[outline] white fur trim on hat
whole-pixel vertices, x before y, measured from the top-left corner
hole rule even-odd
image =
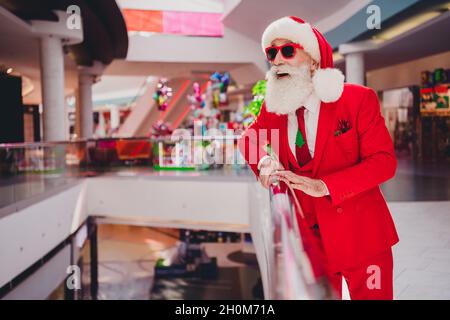
[[[320,100],[327,103],[335,101],[339,99],[343,91],[344,85],[344,76],[339,69],[329,68],[316,70],[312,78],[315,93]]]
[[[288,17],[284,17],[273,22],[266,28],[262,36],[262,45],[263,51],[270,46],[272,41],[276,39],[286,39],[301,45],[307,53],[309,53],[314,60],[320,62],[321,59],[320,54],[319,44],[310,24],[306,23],[300,23]]]

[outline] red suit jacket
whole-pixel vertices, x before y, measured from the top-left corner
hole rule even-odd
[[[326,255],[328,260],[330,270],[337,272],[360,265],[367,259],[383,252],[399,241],[395,226],[385,200],[378,186],[394,176],[397,164],[393,144],[380,111],[380,106],[375,92],[369,88],[352,84],[345,84],[341,97],[333,103],[321,103],[314,156],[312,177],[324,181],[331,195],[313,199],[314,206]],[[255,174],[259,175],[257,167],[259,159],[267,154],[264,147],[267,142],[271,143],[272,150],[278,157],[281,164],[288,170],[290,162],[293,166],[293,172],[298,174],[299,166],[288,145],[287,116],[268,112],[263,104],[260,114],[240,139],[239,144],[240,149]],[[347,122],[347,131],[340,129],[339,120]],[[275,145],[279,139],[279,146]]]

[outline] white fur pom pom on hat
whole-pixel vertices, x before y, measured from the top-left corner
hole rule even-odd
[[[327,103],[335,101],[339,99],[343,91],[344,85],[344,76],[340,70],[332,68],[328,68],[324,69],[320,69],[316,70],[312,78],[315,93],[320,100]]]

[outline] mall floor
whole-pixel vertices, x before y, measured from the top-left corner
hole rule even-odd
[[[242,243],[201,243],[208,256],[217,258],[218,276],[211,279],[196,277],[181,277],[165,278],[155,277],[154,267],[158,258],[171,256],[176,249],[179,236],[179,229],[159,228],[105,224],[99,226],[98,236],[99,282],[98,300],[122,299],[137,299],[141,300],[156,299],[242,299],[250,300],[262,298],[262,289],[260,281],[259,272],[255,253],[247,252],[248,246]],[[89,292],[89,247],[84,249],[83,268],[84,299],[90,299]]]
[[[394,298],[399,299],[450,299],[450,201],[414,201],[404,202],[388,202],[397,227],[400,241],[393,249],[394,257]]]

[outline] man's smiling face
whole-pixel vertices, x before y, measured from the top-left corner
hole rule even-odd
[[[266,86],[266,91],[265,102],[267,111],[279,114],[287,114],[293,112],[304,104],[313,92],[312,74],[317,67],[317,63],[311,58],[309,54],[299,48],[295,48],[294,55],[288,54],[288,58],[284,57],[280,49],[274,58],[271,62],[271,67],[266,76],[267,81]],[[270,44],[273,46],[282,46],[293,42],[286,39],[276,39]]]

